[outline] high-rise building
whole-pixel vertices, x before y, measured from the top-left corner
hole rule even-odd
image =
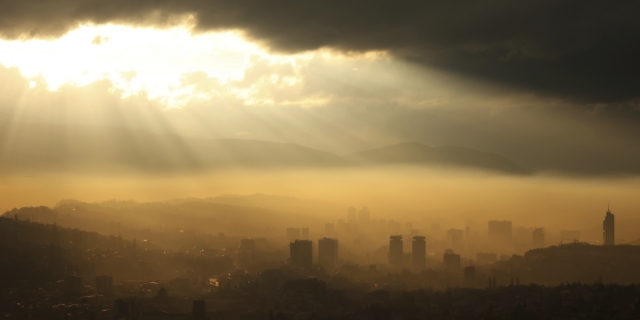
[[[488,221],[488,234],[490,242],[494,245],[498,244],[501,245],[510,244],[512,241],[512,221]]]
[[[545,247],[545,238],[544,229],[542,228],[535,228],[532,234],[533,239],[533,248],[541,248]]]
[[[447,249],[444,254],[443,257],[444,266],[446,270],[451,271],[458,271],[461,267],[461,260],[460,255],[455,254],[453,250],[451,249]]]
[[[309,228],[302,228],[301,231],[301,235],[300,239],[305,240],[309,240]]]
[[[367,207],[363,207],[358,213],[358,221],[361,225],[365,226],[369,224],[370,220],[370,213]]]
[[[287,237],[290,242],[293,241],[300,239],[300,228],[287,228]]]
[[[414,236],[412,244],[412,262],[414,270],[421,270],[425,269],[426,263],[426,244],[424,236]]]
[[[581,231],[579,230],[561,230],[560,233],[561,241],[566,242],[576,242],[581,240]]]
[[[333,269],[336,265],[338,257],[338,240],[324,237],[326,238],[318,239],[318,263],[322,266],[327,269]]]
[[[303,267],[310,266],[312,265],[312,241],[308,240],[296,240],[290,244],[290,260],[292,265]]]
[[[389,257],[389,261],[391,268],[398,270],[398,269],[402,269],[403,265],[403,237],[400,235],[390,235]]]
[[[107,295],[111,293],[112,293],[112,289],[113,279],[111,276],[101,275],[103,276],[96,276],[96,293],[102,295]]]
[[[608,207],[603,224],[603,244],[606,245],[614,245],[615,243],[615,231],[614,216],[610,211]]]
[[[351,224],[356,223],[357,219],[356,208],[354,207],[349,207],[348,209],[348,213],[347,222]]]

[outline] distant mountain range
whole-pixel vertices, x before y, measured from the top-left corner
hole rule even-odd
[[[460,147],[451,146],[431,147],[415,142],[405,142],[381,148],[362,151],[345,156],[351,163],[374,165],[405,164],[425,166],[437,166],[460,167],[490,170],[495,171],[513,174],[527,174],[527,171],[510,160],[502,156]]]
[[[527,174],[526,170],[502,156],[454,146],[431,147],[415,142],[408,142],[371,150],[366,150],[344,156],[340,156],[295,144],[236,139],[208,139],[192,138],[175,135],[164,135],[115,127],[104,127],[23,124],[16,126],[4,125],[0,127],[0,170],[12,171],[55,170],[68,170],[111,171],[114,167],[142,171],[160,172],[182,170],[203,170],[212,168],[236,166],[243,167],[351,167],[393,165],[407,165],[429,167],[433,166],[487,170],[508,174]]]

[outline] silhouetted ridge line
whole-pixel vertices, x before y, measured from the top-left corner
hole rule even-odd
[[[499,155],[474,150],[461,147],[450,146],[434,147],[430,147],[417,142],[406,142],[375,149],[365,150],[345,156],[345,158],[354,163],[361,164],[373,164],[377,165],[398,164],[461,167],[489,170],[513,174],[529,174],[529,172],[508,159]]]
[[[527,171],[502,156],[459,147],[448,146],[432,148],[416,142],[407,142],[376,149],[366,150],[342,157],[331,153],[295,144],[241,139],[209,139],[157,134],[117,127],[90,127],[70,125],[46,125],[22,124],[14,128],[11,134],[0,130],[0,141],[6,142],[0,150],[0,167],[6,172],[35,171],[73,171],[110,172],[117,168],[142,172],[198,171],[226,167],[271,168],[327,168],[395,164],[422,166],[442,166],[488,170],[511,174],[526,174]]]

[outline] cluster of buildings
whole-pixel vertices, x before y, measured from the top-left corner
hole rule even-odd
[[[412,230],[410,252],[406,252],[404,242],[406,237],[400,234],[392,234],[389,239],[388,248],[388,265],[389,269],[398,271],[406,269],[417,271],[424,270],[427,265],[427,252],[426,237],[417,234],[416,230]],[[290,242],[290,261],[292,265],[304,267],[313,265],[314,257],[313,253],[314,243],[309,238],[309,228],[287,228],[287,237]],[[463,229],[449,229],[446,233],[446,238],[450,248],[444,250],[442,261],[445,270],[461,270],[461,255],[454,252],[454,248],[462,248],[464,240],[470,239],[470,227]],[[494,220],[488,222],[488,246],[498,251],[502,248],[507,248],[513,244],[513,226],[511,221],[502,221]],[[318,264],[329,270],[334,269],[338,263],[338,239],[334,237],[323,237],[317,241],[318,259]],[[351,230],[356,229],[360,226],[369,226],[376,221],[371,219],[369,210],[365,207],[359,211],[350,206],[347,212],[347,223],[344,229]],[[615,245],[615,229],[614,216],[608,208],[603,223],[603,245]],[[534,228],[531,233],[532,249],[546,247],[544,228]],[[560,230],[560,241],[571,243],[581,242],[581,230]],[[475,256],[477,263],[492,263],[498,260],[498,253],[478,252]],[[326,223],[325,228],[325,235],[337,235],[334,223]],[[391,230],[396,222],[389,221]]]

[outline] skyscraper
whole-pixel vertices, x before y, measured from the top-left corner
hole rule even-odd
[[[403,237],[400,235],[390,235],[389,257],[389,261],[391,268],[396,269],[402,269],[403,265]]]
[[[307,240],[309,239],[309,228],[302,228],[301,231],[301,235],[300,239]]]
[[[488,233],[489,239],[492,244],[510,244],[512,241],[512,221],[488,221]]]
[[[290,260],[292,265],[300,266],[303,267],[312,265],[312,241],[308,240],[295,240],[295,242],[290,243]]]
[[[357,220],[356,208],[354,207],[349,207],[348,210],[348,217],[347,222],[351,224],[355,223]]]
[[[603,244],[606,245],[614,245],[615,243],[615,229],[614,216],[610,211],[608,207],[603,224]]]
[[[447,249],[444,254],[443,256],[443,260],[444,266],[447,271],[458,271],[461,267],[461,259],[460,255],[455,254],[453,250],[451,249]]]
[[[533,232],[533,247],[536,248],[541,248],[545,247],[545,238],[544,229],[542,228],[535,228]]]
[[[335,267],[338,257],[338,240],[329,238],[323,238],[318,240],[318,263],[322,266],[327,269],[332,269]]]
[[[421,270],[425,269],[426,263],[426,245],[424,236],[414,236],[412,244],[412,262],[414,270]]]

